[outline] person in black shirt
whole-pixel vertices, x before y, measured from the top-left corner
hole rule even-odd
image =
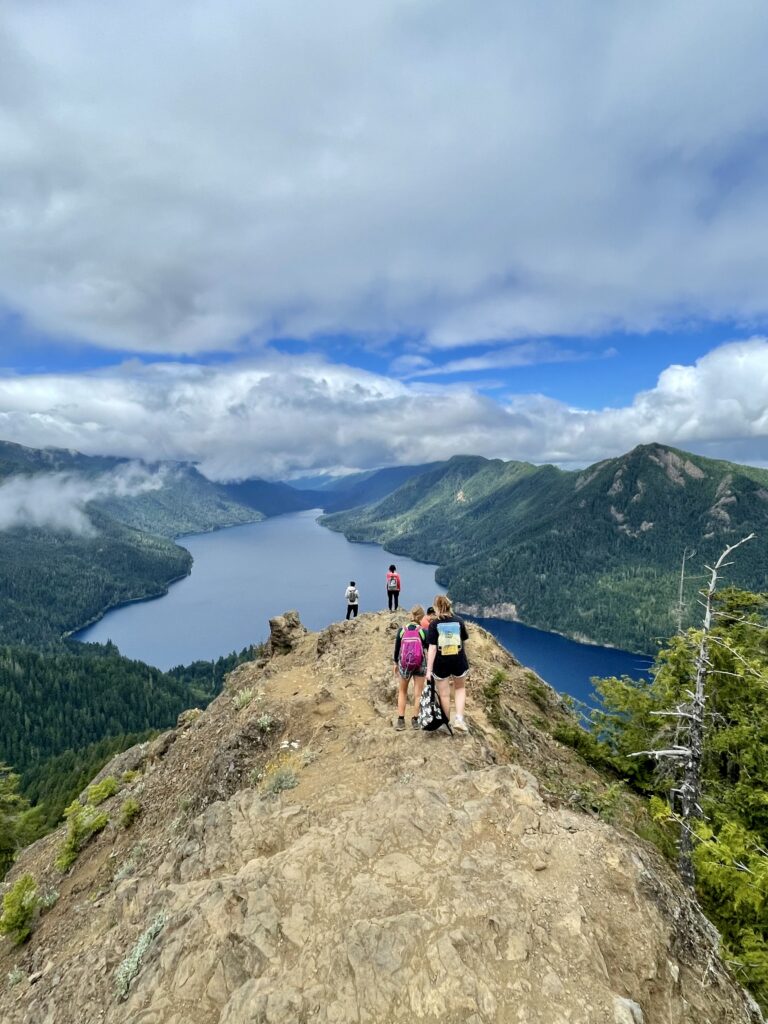
[[[433,602],[437,617],[430,625],[427,631],[428,652],[427,657],[426,678],[433,676],[443,710],[450,718],[450,684],[454,684],[456,715],[453,727],[456,732],[467,733],[468,729],[464,720],[465,698],[466,700],[465,683],[469,668],[465,647],[468,635],[464,621],[453,613],[451,602],[445,595],[438,595]]]

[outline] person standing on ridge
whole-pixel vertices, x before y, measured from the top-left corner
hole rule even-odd
[[[397,632],[393,659],[394,663],[393,670],[394,674],[399,676],[398,705],[398,717],[395,724],[396,731],[403,731],[405,727],[405,713],[409,683],[413,678],[414,686],[413,698],[414,702],[414,712],[411,719],[411,724],[414,729],[419,729],[418,718],[419,703],[425,679],[427,649],[426,632],[420,625],[420,621],[424,614],[424,609],[420,606],[414,606],[410,611],[410,621]]]
[[[345,598],[347,602],[347,608],[346,619],[348,620],[352,617],[357,617],[359,604],[359,593],[356,587],[356,583],[353,579],[345,590]]]
[[[434,608],[437,615],[427,630],[428,653],[427,657],[426,678],[433,676],[440,701],[446,716],[450,717],[450,686],[453,681],[455,698],[456,716],[453,727],[456,732],[467,734],[468,730],[464,720],[464,713],[466,696],[465,683],[469,668],[465,647],[468,635],[464,621],[454,614],[450,600],[445,595],[437,595],[434,600]]]
[[[386,587],[388,602],[388,607],[390,611],[397,610],[399,605],[399,598],[401,587],[401,579],[396,570],[396,566],[391,564],[387,573],[386,580]]]

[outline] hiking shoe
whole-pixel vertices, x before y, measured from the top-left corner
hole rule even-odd
[[[469,732],[468,727],[464,720],[465,718],[457,716],[452,725],[454,731],[459,733],[466,734]]]
[[[405,722],[404,717],[398,717],[394,727],[396,731],[405,731]]]
[[[414,730],[416,730],[420,728],[419,722],[417,716],[413,716],[411,719],[411,725]]]

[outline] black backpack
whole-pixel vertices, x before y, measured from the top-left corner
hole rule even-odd
[[[419,705],[418,723],[424,731],[433,731],[445,725],[453,737],[453,732],[448,719],[444,712],[435,688],[434,679],[430,676],[426,681],[420,698]]]

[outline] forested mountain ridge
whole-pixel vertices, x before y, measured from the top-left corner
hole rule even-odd
[[[768,471],[709,459],[654,443],[578,471],[474,457],[456,457],[411,480],[377,504],[324,517],[323,524],[341,531],[351,540],[379,542],[392,551],[439,564],[438,579],[459,602],[482,609],[512,604],[522,622],[582,638],[646,651],[677,628],[680,564],[685,550],[697,552],[688,561],[682,625],[695,618],[696,575],[725,545],[754,531],[758,539],[743,548],[732,575],[733,583],[751,590],[765,589],[768,578]]]
[[[0,530],[0,642],[26,643],[37,645],[55,643],[66,633],[81,627],[98,617],[107,609],[121,603],[163,593],[171,581],[187,574],[193,562],[188,552],[167,539],[130,528],[93,508],[89,514],[96,532],[84,535],[38,527]]]
[[[318,495],[256,479],[225,485],[208,480],[192,465],[181,463],[150,463],[110,457],[89,456],[67,449],[35,449],[0,440],[0,642],[48,644],[92,621],[114,605],[164,593],[169,583],[189,573],[193,561],[187,550],[171,542],[178,535],[257,521],[269,515],[316,506]],[[59,513],[67,504],[78,510],[87,529],[72,527],[71,518]],[[35,522],[40,505],[50,506],[50,514]]]
[[[22,776],[24,794],[42,809],[43,818],[51,827],[58,821],[64,808],[110,755],[133,743],[151,731],[172,726],[181,712],[191,707],[204,707],[220,690],[225,674],[252,655],[250,649],[223,657],[214,662],[198,662],[166,672],[121,655],[115,645],[82,644],[72,641],[42,653],[28,646],[0,645],[0,764],[9,764]]]

